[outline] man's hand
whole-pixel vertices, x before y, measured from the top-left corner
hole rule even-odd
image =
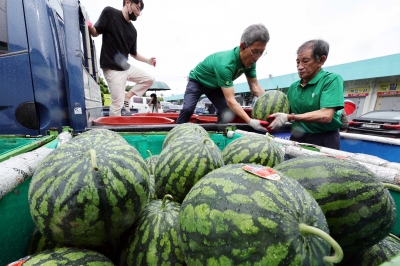
[[[273,122],[272,122],[268,128],[272,130],[276,130],[283,126],[285,122],[288,122],[287,114],[283,113],[275,113],[267,117],[270,118],[274,118]]]
[[[88,20],[86,21],[89,29],[91,29],[93,26],[93,24],[89,21]]]
[[[266,126],[268,126],[268,122],[260,120],[253,119],[250,119],[249,123],[248,121],[248,125],[249,125],[255,129],[255,130],[260,131],[266,132],[267,131]]]
[[[147,59],[147,63],[150,65],[153,65],[155,68],[156,64],[156,58],[154,57],[149,58]]]

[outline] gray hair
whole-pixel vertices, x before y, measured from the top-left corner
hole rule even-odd
[[[270,39],[269,33],[266,27],[262,24],[253,24],[246,28],[243,33],[241,37],[241,42],[245,43],[247,47],[257,41],[262,42],[268,43]]]
[[[324,56],[328,57],[329,49],[329,45],[326,41],[319,39],[314,39],[316,40],[311,40],[304,43],[298,48],[297,53],[297,54],[303,50],[306,49],[312,49],[313,51],[312,56],[315,61],[319,60],[321,56],[326,55]]]

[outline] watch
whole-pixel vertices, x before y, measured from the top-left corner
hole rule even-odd
[[[294,121],[295,123],[295,114],[293,113],[291,113],[290,120],[289,122],[293,123]]]

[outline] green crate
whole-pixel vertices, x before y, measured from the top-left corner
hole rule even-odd
[[[34,138],[14,137],[1,137],[0,140],[0,155],[2,155],[26,145],[30,144],[41,139],[42,138]]]
[[[28,137],[9,135],[0,136],[0,162],[20,154],[31,151],[55,139],[57,137],[54,135],[39,137],[32,137],[26,136]]]
[[[167,132],[159,132],[155,133],[121,133],[121,135],[129,144],[137,149],[144,159],[150,156],[148,152],[149,150],[152,155],[159,155],[161,152],[163,143]],[[228,138],[222,134],[218,133],[210,133],[210,137],[213,141],[219,148],[221,150],[232,141],[242,136],[236,133],[233,138]]]
[[[21,258],[25,257],[29,243],[30,238],[34,228],[34,223],[30,215],[28,199],[28,191],[31,178],[29,178],[12,191],[0,199],[0,213],[1,217],[0,222],[0,265],[6,265]]]
[[[389,191],[395,203],[396,209],[397,210],[399,210],[400,208],[400,193],[396,191],[390,190],[389,188]],[[391,233],[396,234],[394,235],[400,236],[400,217],[399,212],[396,213],[399,215],[397,215],[395,224],[392,229]]]

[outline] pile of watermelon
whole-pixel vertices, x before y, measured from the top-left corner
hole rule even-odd
[[[144,157],[117,133],[104,129],[93,129],[78,136],[55,150],[42,162],[33,175],[28,195],[32,217],[36,227],[23,265],[41,265],[51,261],[55,265],[331,265],[378,265],[400,252],[400,241],[389,233],[396,218],[394,202],[387,190],[373,173],[358,163],[330,157],[301,157],[285,161],[282,149],[273,141],[269,141],[263,136],[242,136],[220,150],[203,128],[196,124],[186,123],[175,127],[166,136],[160,153]]]

